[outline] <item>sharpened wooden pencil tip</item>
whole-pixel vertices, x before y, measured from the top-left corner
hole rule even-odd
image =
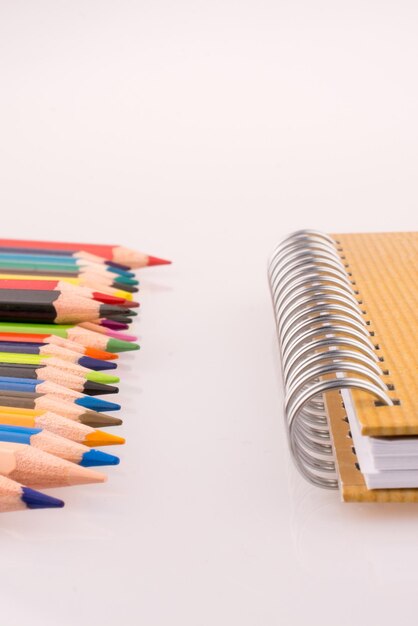
[[[173,263],[169,260],[167,260],[160,258],[154,256],[148,255],[148,266],[165,265]]]
[[[120,445],[125,443],[125,439],[119,436],[99,430],[95,430],[94,432],[87,434],[83,443],[90,447],[98,447],[110,445]]]

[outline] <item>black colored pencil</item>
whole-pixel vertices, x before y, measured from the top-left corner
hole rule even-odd
[[[110,318],[114,315],[119,318],[126,318],[132,313],[129,309],[113,305],[104,304],[94,300],[73,295],[69,292],[36,290],[0,289],[0,321],[6,322],[10,321],[19,322],[69,324],[92,320],[99,318]]]

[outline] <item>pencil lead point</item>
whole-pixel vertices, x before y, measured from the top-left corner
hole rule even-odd
[[[114,280],[111,286],[116,289],[119,290],[121,289],[128,294],[131,293],[135,293],[139,291],[139,287],[135,285],[130,284],[126,284],[122,286],[121,287],[121,283],[118,282]],[[137,281],[138,283],[139,285],[139,281]]]
[[[121,406],[120,404],[115,403],[100,399],[94,396],[83,396],[82,398],[78,398],[75,400],[75,404],[91,410],[100,412],[103,411],[111,411],[120,410]]]
[[[82,460],[79,464],[85,467],[101,466],[114,465],[119,465],[120,461],[119,457],[95,449],[91,449],[83,454]]]
[[[115,386],[92,381],[90,378],[86,378],[83,386],[84,388],[84,393],[88,395],[93,396],[119,393],[119,389]]]
[[[94,358],[87,356],[83,356],[78,359],[78,364],[84,367],[98,371],[107,370],[112,370],[117,368],[117,364],[112,361],[103,360]]]
[[[100,430],[96,430],[92,433],[89,433],[85,438],[83,443],[90,447],[98,447],[110,445],[121,445],[125,443],[125,438]]]
[[[108,304],[121,306],[125,306],[125,299],[121,297],[114,295],[103,293],[99,291],[93,291],[92,294],[94,299],[105,304]]]
[[[135,278],[127,277],[114,274],[112,277],[113,278],[113,282],[118,284],[119,288],[120,288],[124,289],[123,285],[130,286],[135,286],[139,284],[139,281]]]
[[[140,349],[140,346],[136,343],[115,338],[111,337],[107,343],[107,347],[110,352],[120,352],[131,351]]]
[[[89,426],[93,428],[97,428],[118,426],[123,423],[122,419],[111,416],[101,413],[91,411],[93,412],[86,412],[79,416],[79,421],[83,424]]]
[[[170,264],[173,262],[172,261],[159,258],[154,256],[148,255],[148,266],[165,265]]]
[[[116,383],[120,382],[120,378],[118,376],[102,373],[104,372],[94,370],[86,374],[86,379],[92,382],[103,384]],[[107,391],[104,392],[107,393]]]
[[[115,354],[110,352],[90,347],[86,347],[85,352],[85,356],[87,357],[91,357],[95,359],[107,361],[110,360],[114,360],[118,358],[118,355]]]
[[[108,336],[114,339],[131,343],[136,341],[138,338],[137,336],[120,332],[121,331],[114,331],[108,330],[107,333]]]
[[[65,505],[63,501],[27,487],[22,487],[22,493],[21,497],[22,501],[26,504],[27,508],[32,509],[55,508],[61,508]]]

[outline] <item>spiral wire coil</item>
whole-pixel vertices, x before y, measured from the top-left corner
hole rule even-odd
[[[306,479],[313,484],[330,489],[339,488],[324,400],[324,396],[328,391],[346,389],[359,389],[371,394],[381,402],[392,405],[386,386],[381,379],[382,372],[378,364],[378,359],[349,276],[338,254],[334,240],[326,234],[312,230],[303,230],[292,234],[279,244],[274,251],[269,264],[269,278],[280,350],[285,398],[285,416],[291,451],[298,468]]]

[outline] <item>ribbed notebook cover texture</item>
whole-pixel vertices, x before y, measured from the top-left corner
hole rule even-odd
[[[362,434],[374,436],[418,435],[418,233],[379,233],[375,234],[340,234],[332,236],[340,243],[338,247],[359,292],[362,310],[366,311],[365,317],[370,323],[369,329],[373,332],[373,343],[378,347],[377,351],[383,370],[389,373],[385,378],[385,383],[395,388],[389,393],[393,399],[399,400],[400,405],[376,407],[373,398],[360,392],[353,392],[357,414],[362,427]]]

